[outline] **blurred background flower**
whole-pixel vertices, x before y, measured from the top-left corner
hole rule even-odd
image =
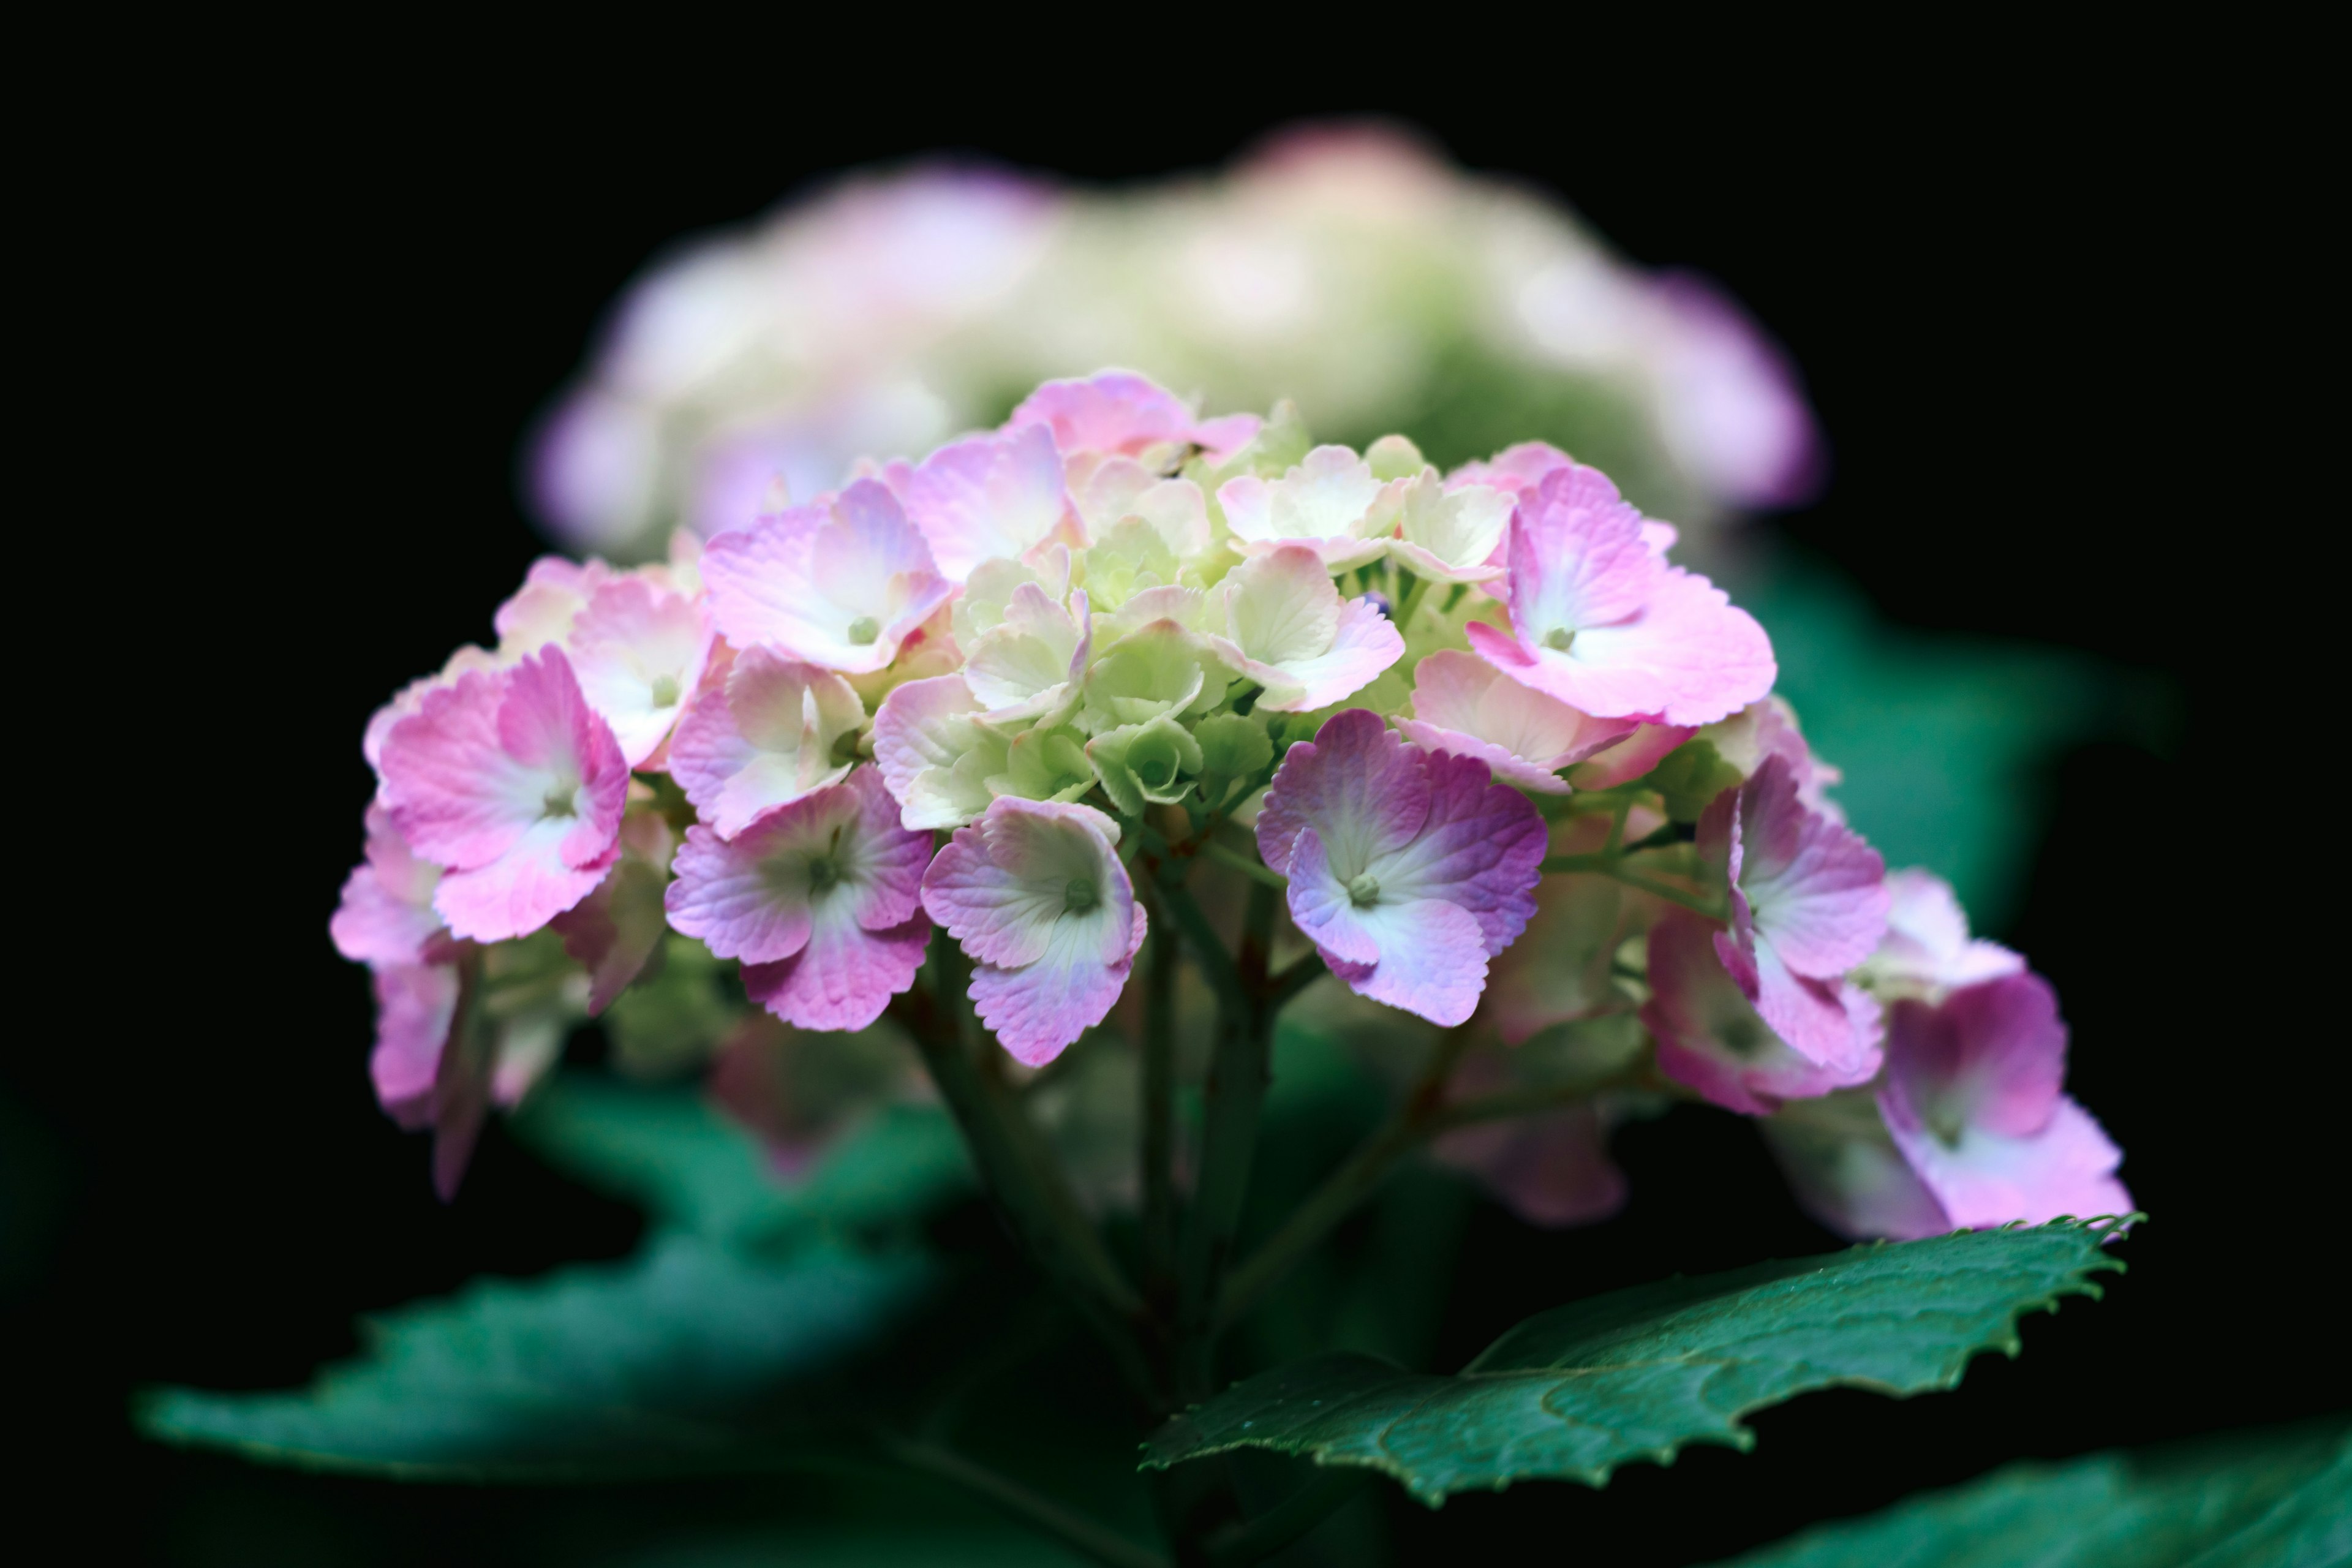
[[[1633,266],[1561,204],[1519,183],[1465,174],[1416,135],[1386,121],[1290,128],[1220,174],[1104,188],[936,160],[848,176],[743,227],[692,241],[648,268],[616,305],[588,365],[530,440],[530,501],[551,534],[572,549],[632,558],[656,554],[678,522],[708,533],[748,517],[774,475],[800,497],[836,484],[857,456],[919,454],[953,433],[999,423],[1031,385],[1112,365],[1133,367],[1220,410],[1297,401],[1318,438],[1357,445],[1403,429],[1443,468],[1542,437],[1606,469],[1645,511],[1696,526],[1810,500],[1822,474],[1822,439],[1789,359],[1732,298],[1698,274]]]

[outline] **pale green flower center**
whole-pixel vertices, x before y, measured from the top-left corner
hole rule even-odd
[[[813,858],[808,863],[808,882],[811,892],[820,894],[830,890],[842,880],[842,872],[837,861],[829,857]]]
[[[1549,649],[1564,653],[1569,651],[1573,644],[1575,633],[1567,627],[1555,627],[1545,635],[1542,646]]]
[[[1361,908],[1371,906],[1377,902],[1380,895],[1380,887],[1376,879],[1369,872],[1357,874],[1347,885],[1347,889],[1355,907]]]
[[[881,627],[873,616],[859,616],[849,625],[845,633],[846,640],[852,645],[863,647],[874,644],[877,640]]]
[[[664,708],[673,705],[678,700],[680,693],[678,680],[674,675],[663,674],[656,678],[652,683],[651,691],[652,705],[656,708]]]
[[[1100,900],[1096,884],[1091,879],[1083,876],[1069,878],[1065,889],[1065,913],[1083,915],[1097,908]]]
[[[542,797],[542,816],[551,818],[570,818],[577,816],[576,799],[577,786],[559,784],[548,787]]]

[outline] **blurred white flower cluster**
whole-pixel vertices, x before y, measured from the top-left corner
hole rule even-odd
[[[1031,385],[1123,363],[1216,406],[1264,407],[1290,397],[1325,438],[1360,444],[1382,429],[1413,428],[1433,460],[1448,465],[1537,436],[1610,470],[1645,510],[1694,524],[1806,499],[1821,467],[1815,423],[1789,363],[1733,300],[1700,278],[1632,267],[1557,202],[1521,186],[1464,173],[1398,130],[1308,125],[1284,134],[1222,176],[1089,191],[992,170],[938,164],[851,177],[744,228],[699,240],[654,265],[624,296],[592,361],[533,437],[529,489],[543,522],[567,545],[612,556],[654,556],[680,522],[707,537],[751,520],[778,478],[796,499],[838,486],[859,453],[927,451],[955,432],[996,424]]]

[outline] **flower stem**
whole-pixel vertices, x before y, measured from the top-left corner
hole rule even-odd
[[[1428,1135],[1430,1124],[1442,1105],[1445,1085],[1470,1037],[1466,1027],[1455,1027],[1441,1037],[1418,1080],[1391,1117],[1320,1185],[1248,1259],[1236,1268],[1217,1299],[1213,1322],[1219,1329],[1237,1321],[1297,1262],[1379,1185],[1396,1159]]]
[[[1175,1053],[1175,988],[1182,952],[1176,931],[1155,929],[1149,937],[1145,973],[1139,1158],[1142,1201],[1142,1250],[1146,1293],[1158,1308],[1171,1303],[1174,1293],[1175,1242],[1175,1202],[1173,1185]]]
[[[1010,1479],[940,1445],[885,1434],[881,1445],[895,1458],[911,1468],[951,1482],[998,1505],[1016,1518],[1107,1568],[1169,1568],[1167,1558]]]
[[[1241,872],[1257,881],[1273,888],[1286,889],[1288,886],[1286,879],[1255,858],[1244,856],[1208,838],[1202,843],[1199,853],[1210,859]]]
[[[1076,1302],[1087,1321],[1108,1343],[1124,1373],[1147,1392],[1152,1383],[1132,1331],[1144,1305],[1088,1220],[1025,1114],[1006,1086],[982,1070],[967,1034],[964,1002],[969,987],[969,962],[943,931],[933,939],[930,984],[908,993],[900,1008],[943,1100],[954,1116],[982,1181],[1012,1231],[1045,1273]]]
[[[1729,918],[1722,902],[1648,878],[1625,867],[1622,854],[1585,854],[1551,857],[1543,861],[1540,869],[1546,875],[1563,873],[1591,873],[1606,876],[1619,882],[1718,921]]]
[[[1210,1393],[1211,1310],[1218,1294],[1244,1203],[1268,1071],[1275,1011],[1266,1005],[1265,974],[1275,905],[1274,889],[1259,883],[1251,887],[1238,956],[1226,961],[1221,943],[1216,954],[1231,974],[1208,1080],[1200,1182],[1185,1226],[1174,1381],[1179,1400],[1198,1400]]]
[[[1404,589],[1396,605],[1392,623],[1401,634],[1409,628],[1411,622],[1430,585],[1430,580],[1412,574],[1410,586]]]

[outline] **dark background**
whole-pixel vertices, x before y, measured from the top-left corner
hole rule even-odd
[[[76,1486],[45,1493],[152,1556],[302,1561],[331,1515],[425,1521],[456,1561],[497,1551],[499,1499],[292,1479],[139,1446],[121,1419],[134,1385],[283,1386],[352,1347],[352,1313],[633,1246],[636,1217],[551,1173],[492,1131],[458,1204],[433,1200],[422,1146],[380,1117],[366,1085],[367,988],[324,936],[370,785],[356,738],[375,704],[487,624],[540,544],[513,498],[517,436],[580,360],[602,306],[646,260],[680,233],[740,220],[825,170],[946,147],[1095,179],[1218,164],[1282,120],[1377,106],[1353,98],[1201,109],[1115,89],[1080,114],[894,92],[641,99],[578,84],[532,92],[327,82],[209,98],[99,180],[101,208],[52,247],[104,364],[63,384],[79,437],[62,510],[16,537],[43,561],[20,597],[127,568],[131,626],[58,644],[93,736],[39,763],[97,777],[102,822],[59,816],[52,782],[28,821],[65,837],[70,963],[35,978],[0,1069],[12,1226],[6,1355],[45,1415],[38,1455]],[[2153,1215],[2106,1300],[2029,1322],[2021,1362],[1980,1361],[1959,1394],[1904,1403],[1828,1394],[1762,1415],[1755,1455],[1695,1450],[1671,1469],[1632,1466],[1603,1493],[1548,1484],[1395,1512],[1403,1562],[1530,1535],[1629,1563],[1697,1562],[2024,1455],[2056,1456],[2346,1407],[2342,1298],[2321,1279],[2345,1185],[2339,1173],[2341,922],[2315,913],[2336,873],[2326,768],[2296,721],[2323,711],[2292,632],[2324,567],[2305,519],[2317,498],[2284,384],[2306,319],[2290,237],[2249,174],[2263,155],[2161,84],[2128,93],[2086,60],[2074,73],[2008,68],[1964,81],[1523,84],[1405,108],[1460,159],[1554,188],[1635,259],[1712,273],[1786,343],[1802,368],[1834,454],[1825,497],[1773,525],[1851,574],[1892,621],[2083,648],[2168,680],[2182,720],[2162,751],[2104,742],[2063,760],[2049,832],[2010,940],[2057,983],[2077,1041],[2071,1085],[2127,1151],[2124,1176]],[[1548,1237],[1482,1218],[1440,1359],[1455,1363],[1519,1312],[1599,1284],[1822,1247],[1750,1139],[1681,1114],[1621,1140],[1635,1206],[1608,1232]]]

